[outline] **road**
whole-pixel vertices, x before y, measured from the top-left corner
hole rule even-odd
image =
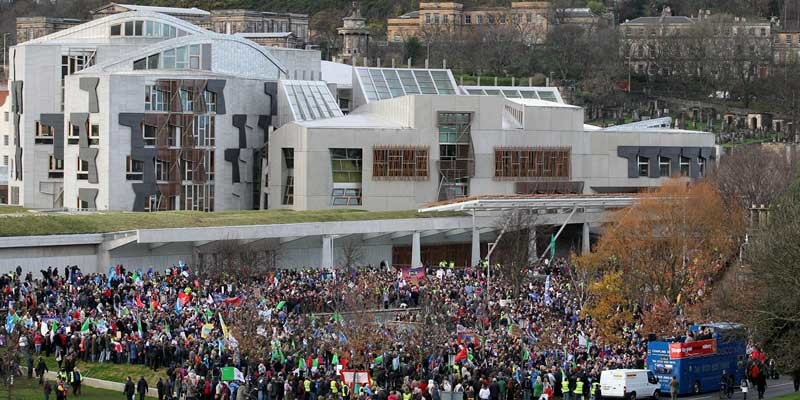
[[[782,378],[778,380],[767,380],[767,389],[765,393],[765,399],[770,399],[780,397],[789,394],[794,393],[794,388],[791,379],[786,379]],[[713,393],[707,393],[694,396],[681,397],[682,400],[719,400],[719,394],[715,392]],[[747,400],[757,400],[757,390],[753,386],[749,391],[747,395]],[[743,395],[738,389],[732,398],[732,400],[743,400]]]

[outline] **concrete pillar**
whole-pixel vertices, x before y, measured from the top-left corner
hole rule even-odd
[[[321,268],[333,268],[333,237],[330,235],[326,235],[322,237],[322,247]]]
[[[420,232],[413,232],[412,239],[412,254],[411,267],[413,268],[422,267],[421,258],[421,251],[420,236]]]
[[[590,224],[587,222],[582,225],[582,255],[589,254],[590,250]]]
[[[471,255],[471,265],[469,265],[473,267],[480,264],[480,236],[479,229],[475,226],[473,226],[472,229]]]
[[[528,240],[529,240],[528,247],[528,253],[529,251],[528,260],[529,264],[533,265],[537,260],[538,256],[537,239],[537,235],[536,226],[529,227]]]

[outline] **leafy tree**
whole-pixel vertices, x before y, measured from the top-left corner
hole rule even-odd
[[[593,319],[600,335],[612,343],[622,343],[622,331],[623,327],[633,322],[633,314],[631,310],[631,304],[624,290],[624,280],[622,271],[612,271],[603,275],[601,279],[589,285],[590,301],[584,309],[587,315]]]
[[[656,191],[645,194],[632,206],[619,212],[615,222],[597,244],[596,251],[580,264],[597,266],[601,274],[621,273],[623,278],[621,287],[627,299],[643,311],[656,306],[674,316],[681,315],[680,311],[691,312],[705,299],[709,285],[724,271],[726,265],[738,252],[740,239],[743,235],[743,220],[738,209],[725,206],[722,198],[712,185],[706,182],[699,182],[689,185],[684,181],[676,179],[665,184]],[[654,333],[671,334],[680,326],[660,325]]]
[[[412,36],[405,41],[404,48],[404,60],[412,59],[412,62],[415,62],[420,59],[422,50],[422,44],[416,36]]]

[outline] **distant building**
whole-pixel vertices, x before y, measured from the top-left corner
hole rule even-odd
[[[44,17],[18,17],[16,23],[16,43],[20,43],[38,38],[82,23],[79,19]]]
[[[342,48],[339,57],[343,62],[355,64],[353,61],[360,57],[366,56],[367,52],[370,34],[366,22],[366,18],[362,17],[359,9],[358,4],[355,0],[352,5],[352,9],[351,14],[343,19],[343,26],[338,28],[337,32],[342,38]]]
[[[800,61],[800,31],[796,30],[791,31],[783,31],[775,33],[773,42],[774,62],[779,65],[795,63]]]
[[[743,37],[751,41],[747,48],[759,54],[771,55],[772,23],[767,20],[749,20],[744,17],[735,17],[724,15],[712,16],[710,10],[700,10],[697,17],[673,16],[670,8],[665,6],[660,17],[641,17],[622,23],[619,28],[623,38],[621,52],[630,66],[632,74],[666,74],[679,72],[659,63],[659,57],[665,57],[672,61],[696,57],[716,57],[721,60],[733,53],[734,38]],[[719,50],[711,54],[695,54],[688,49],[687,44],[693,32],[704,36],[706,44],[717,46]],[[765,65],[759,65],[759,75],[767,74]],[[764,62],[769,61],[766,56]]]
[[[291,32],[267,32],[265,33],[237,33],[235,35],[248,39],[261,45],[267,47],[294,48],[298,48],[298,41],[296,35]]]
[[[237,9],[207,11],[193,7],[189,8],[146,6],[130,4],[119,4],[113,2],[91,11],[92,18],[97,19],[116,14],[133,11],[154,12],[171,16],[188,22],[194,25],[219,33],[231,34],[242,33],[283,33],[272,37],[263,36],[261,41],[267,47],[287,47],[287,42],[296,48],[304,48],[308,40],[308,27],[309,19],[307,14],[279,13]],[[69,19],[45,17],[26,17],[17,19],[17,44],[77,25],[84,22],[76,19]],[[290,33],[295,37],[289,39]]]
[[[512,2],[510,7],[465,7],[462,3],[452,2],[426,2],[420,3],[420,9],[395,18],[389,18],[387,22],[387,40],[391,42],[402,42],[413,36],[424,40],[428,35],[442,32],[453,33],[461,33],[469,29],[485,28],[490,29],[505,26],[514,26],[520,29],[534,41],[543,41],[547,31],[550,8],[549,2],[543,1]]]

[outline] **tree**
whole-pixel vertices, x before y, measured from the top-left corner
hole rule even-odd
[[[643,195],[634,205],[617,213],[614,222],[597,244],[596,249],[582,264],[597,266],[603,275],[610,273],[621,273],[623,294],[637,307],[644,310],[658,305],[677,317],[681,310],[689,312],[706,297],[709,285],[724,271],[726,265],[738,252],[740,240],[743,236],[743,219],[738,208],[727,206],[720,195],[711,184],[702,181],[690,184],[678,178],[665,184],[657,190]],[[674,334],[669,326],[663,326],[654,333]]]
[[[412,36],[407,39],[404,44],[404,61],[410,59],[415,63],[421,57],[420,55],[422,51],[422,45],[420,41],[416,36]]]
[[[796,181],[793,186],[771,210],[769,222],[762,227],[756,229],[745,253],[745,264],[750,271],[744,275],[740,286],[729,286],[720,289],[728,291],[742,288],[743,296],[733,297],[734,301],[727,304],[735,306],[740,321],[751,328],[756,342],[762,345],[764,350],[776,359],[780,368],[787,372],[800,373],[800,360],[797,356],[800,350],[800,187]]]
[[[710,180],[716,187],[726,201],[734,204],[742,210],[754,206],[770,206],[783,196],[789,188],[794,176],[794,167],[782,152],[758,145],[734,147],[729,154],[721,158],[719,165],[711,174]]]
[[[631,304],[624,290],[624,280],[622,271],[612,271],[603,275],[601,280],[589,284],[590,301],[583,310],[590,317],[595,321],[600,336],[606,339],[611,343],[619,343],[623,341],[622,331],[625,326],[633,322],[633,314],[631,310]]]
[[[525,281],[528,267],[537,258],[537,254],[531,254],[531,246],[535,238],[537,214],[534,210],[526,209],[518,209],[503,214],[496,223],[498,230],[504,232],[498,241],[497,246],[502,251],[494,251],[491,259],[491,263],[498,263],[502,265],[499,278],[503,280],[507,287],[513,288],[513,297],[517,298]],[[496,284],[495,287],[503,287]]]

